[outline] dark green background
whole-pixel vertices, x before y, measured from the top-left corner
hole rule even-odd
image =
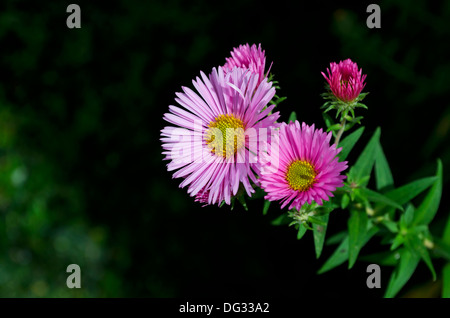
[[[382,128],[381,140],[397,186],[434,173],[437,157],[444,162],[444,185],[443,200],[432,230],[437,235],[449,211],[447,194],[450,166],[450,105],[447,98],[450,88],[450,1],[381,1],[382,29],[368,29],[366,7],[371,1],[356,5],[338,1],[286,6],[276,2],[269,6],[263,2],[219,2],[205,1],[114,1],[107,2],[77,1],[81,8],[82,29],[68,29],[66,8],[70,1],[2,1],[0,5],[0,297],[164,297],[213,296],[380,297],[384,292],[366,288],[366,263],[360,262],[350,271],[343,266],[321,276],[314,274],[334,248],[326,245],[322,259],[316,260],[311,232],[298,242],[294,228],[272,226],[269,222],[281,213],[273,203],[267,216],[262,216],[262,200],[249,201],[249,210],[212,207],[201,208],[166,170],[161,153],[160,130],[167,124],[161,119],[178,92],[202,71],[209,73],[212,67],[223,65],[232,48],[245,43],[261,43],[276,79],[282,85],[278,94],[289,98],[278,107],[285,122],[294,109],[300,120],[323,128],[320,109],[324,80],[320,72],[326,70],[330,62],[351,58],[367,73],[367,110],[362,110],[366,132],[350,158],[350,163],[378,125]],[[66,287],[66,266],[79,263],[82,273],[82,288],[74,291]],[[404,292],[429,283],[431,276],[422,262]],[[347,212],[336,210],[331,215],[329,233],[335,233],[344,228],[348,217]],[[438,295],[439,281],[427,288],[429,296]],[[385,288],[391,268],[382,268],[382,283]],[[378,250],[379,241],[363,249],[363,253]]]

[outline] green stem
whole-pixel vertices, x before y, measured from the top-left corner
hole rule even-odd
[[[341,122],[341,127],[336,136],[335,141],[336,146],[338,145],[341,137],[345,129],[346,119],[344,118]]]

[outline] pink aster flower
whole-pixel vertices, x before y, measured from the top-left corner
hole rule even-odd
[[[330,68],[327,69],[328,77],[322,72],[321,73],[324,77],[329,85],[331,91],[336,98],[344,102],[352,102],[358,97],[365,86],[364,81],[367,75],[362,75],[362,69],[358,70],[358,65],[350,60],[350,59],[338,62],[340,64],[330,63]]]
[[[278,166],[272,167],[269,162],[262,166],[260,184],[267,194],[265,199],[272,201],[281,200],[283,208],[290,203],[289,210],[293,208],[299,210],[306,201],[309,205],[313,201],[322,206],[322,200],[328,201],[335,190],[343,185],[343,180],[347,177],[339,173],[347,168],[347,162],[338,162],[338,155],[342,148],[336,149],[336,144],[329,145],[332,134],[315,129],[314,125],[309,126],[304,123],[300,126],[299,121],[288,124],[282,123],[277,147],[272,148],[278,152],[279,162]]]
[[[275,105],[267,105],[276,92],[271,83],[265,81],[257,87],[259,75],[237,67],[225,73],[222,67],[213,70],[208,77],[201,71],[201,80],[198,76],[193,82],[196,92],[186,87],[182,87],[184,93],[177,93],[176,101],[180,106],[169,106],[169,112],[164,115],[164,119],[173,125],[165,127],[161,132],[163,147],[166,160],[170,160],[167,166],[169,171],[178,170],[173,173],[173,178],[184,178],[179,187],[188,186],[188,192],[199,202],[209,204],[219,204],[223,201],[229,204],[241,185],[250,197],[254,190],[250,181],[257,183],[255,172],[260,168],[254,150],[251,146],[258,137],[257,132],[264,134],[274,125],[279,116],[278,112],[270,114]]]
[[[257,47],[254,43],[250,48],[249,44],[244,44],[246,45],[241,45],[237,48],[233,48],[233,51],[231,51],[231,57],[226,58],[226,62],[223,67],[225,72],[231,71],[235,67],[239,67],[247,69],[250,69],[251,72],[259,75],[259,79],[258,84],[265,78],[265,66],[266,60],[265,55],[265,51],[261,49],[261,44]]]

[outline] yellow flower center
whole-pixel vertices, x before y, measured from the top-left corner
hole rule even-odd
[[[213,121],[208,124],[209,129],[206,132],[206,143],[213,153],[226,158],[236,154],[238,150],[242,148],[245,142],[244,125],[241,120],[230,114],[220,115]]]
[[[291,189],[302,192],[309,190],[315,182],[315,178],[317,174],[315,170],[313,165],[307,161],[301,160],[297,160],[289,165],[286,175],[286,179]]]

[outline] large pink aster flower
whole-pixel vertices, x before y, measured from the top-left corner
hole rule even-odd
[[[259,169],[254,149],[249,146],[255,142],[255,138],[259,138],[258,134],[265,134],[269,127],[273,126],[279,117],[278,112],[269,115],[276,105],[267,105],[276,92],[271,83],[266,81],[257,86],[259,79],[258,74],[253,73],[248,70],[236,67],[227,73],[220,67],[213,70],[209,78],[201,71],[201,80],[198,76],[193,82],[196,92],[186,87],[182,87],[184,93],[177,93],[176,101],[181,107],[169,105],[169,112],[164,115],[165,120],[175,126],[166,126],[161,132],[165,159],[171,161],[167,166],[169,171],[178,170],[173,174],[173,178],[184,178],[179,187],[189,186],[188,193],[201,203],[214,204],[224,201],[229,205],[232,197],[237,194],[240,184],[244,187],[248,195],[254,192],[250,180],[257,184],[255,173]]]
[[[235,67],[239,67],[251,70],[250,71],[259,75],[259,79],[258,84],[265,78],[265,62],[266,64],[265,51],[261,49],[261,44],[257,47],[255,43],[250,47],[248,43],[235,48],[231,52],[231,57],[226,58],[226,62],[223,67],[225,72],[231,71]]]
[[[324,77],[329,85],[331,91],[336,98],[344,102],[352,102],[358,97],[365,86],[364,81],[367,75],[362,75],[362,69],[358,70],[358,65],[349,59],[339,62],[339,64],[334,63],[330,63],[330,68],[327,69],[328,77],[322,72],[321,73]]]
[[[340,173],[347,168],[347,162],[338,162],[337,155],[342,148],[336,149],[336,145],[329,145],[332,134],[315,129],[314,125],[309,126],[304,123],[300,126],[299,121],[288,124],[283,123],[280,128],[278,147],[270,147],[277,151],[279,166],[273,166],[268,162],[262,166],[260,182],[261,186],[267,193],[265,198],[271,201],[281,200],[283,208],[290,203],[289,209],[295,208],[299,210],[306,201],[309,205],[313,201],[322,206],[322,200],[328,201],[336,188],[343,186],[343,181],[346,177]]]

